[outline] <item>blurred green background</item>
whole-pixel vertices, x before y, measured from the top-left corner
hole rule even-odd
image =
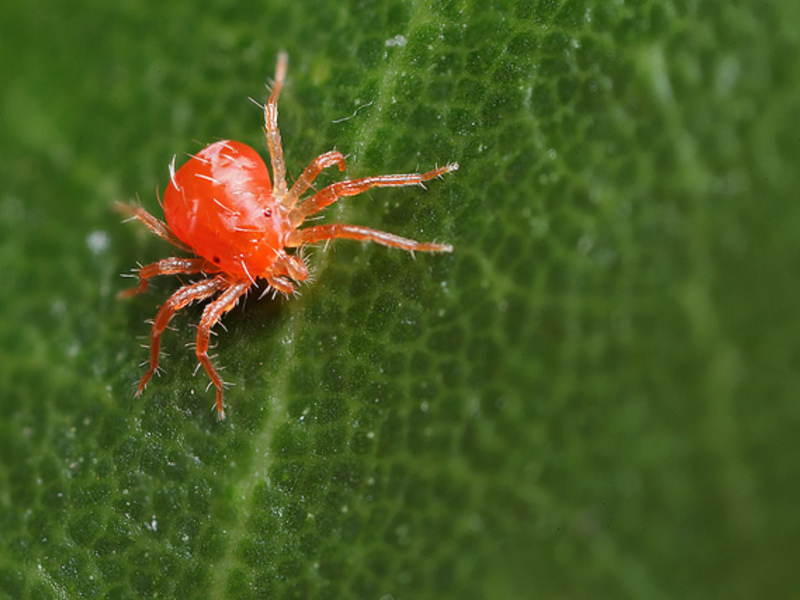
[[[800,552],[800,320],[798,313],[800,250],[800,4],[787,2],[604,2],[599,0],[256,2],[21,1],[0,8],[0,415],[0,596],[11,598],[787,598],[797,593]],[[134,399],[150,318],[178,281],[165,279],[133,301],[116,301],[123,271],[172,253],[166,244],[112,213],[112,202],[139,199],[155,213],[170,162],[221,138],[238,139],[266,153],[258,108],[281,48],[291,55],[280,115],[289,173],[295,177],[313,157],[335,147],[348,156],[348,176],[410,171],[458,160],[462,170],[423,189],[377,190],[331,208],[326,220],[364,224],[415,238],[453,243],[453,255],[417,255],[344,241],[309,253],[316,279],[291,301],[249,300],[218,328],[218,360],[228,381],[228,421],[218,424],[190,347],[200,307],[181,313],[165,338],[164,375]]]

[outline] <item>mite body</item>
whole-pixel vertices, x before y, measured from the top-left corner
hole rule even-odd
[[[140,207],[126,206],[122,208],[158,235],[193,256],[188,258],[170,257],[138,269],[139,286],[120,293],[126,297],[144,291],[150,278],[159,275],[189,274],[202,276],[200,280],[180,287],[158,311],[151,330],[149,367],[138,384],[137,395],[141,394],[158,367],[161,335],[176,312],[196,301],[209,300],[197,330],[196,355],[216,389],[216,407],[220,418],[224,420],[223,383],[207,354],[211,329],[260,279],[277,292],[288,296],[295,292],[297,284],[308,279],[308,269],[301,255],[292,253],[294,249],[317,242],[340,238],[374,242],[412,252],[452,252],[451,245],[419,242],[362,226],[342,224],[327,224],[301,228],[306,219],[343,197],[357,195],[375,187],[392,187],[418,185],[457,169],[459,164],[453,163],[424,173],[383,175],[336,182],[303,199],[321,170],[336,165],[342,172],[345,168],[345,157],[336,150],[322,154],[309,165],[291,187],[287,186],[281,141],[277,121],[277,100],[285,79],[288,57],[282,52],[278,59],[274,86],[264,110],[266,134],[272,166],[272,180],[265,164],[257,152],[245,144],[227,140],[214,143],[193,156],[177,172],[173,161],[163,203],[166,222],[161,221]]]

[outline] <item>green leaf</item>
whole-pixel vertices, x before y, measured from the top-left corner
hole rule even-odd
[[[800,8],[789,2],[440,1],[113,3],[85,0],[71,3],[18,3],[5,8],[0,31],[0,175],[0,307],[0,596],[12,598],[255,598],[786,597],[798,588],[798,421],[800,190]],[[166,244],[112,213],[113,201],[139,199],[153,213],[168,176],[166,164],[218,139],[238,139],[266,153],[259,111],[246,98],[262,99],[279,49],[290,54],[289,78],[279,109],[288,169],[294,177],[316,155],[335,147],[348,156],[348,176],[413,171],[457,160],[462,169],[421,189],[377,190],[332,206],[325,219],[368,225],[419,239],[452,242],[453,255],[416,255],[343,241],[309,253],[316,280],[290,301],[250,298],[218,327],[217,363],[226,368],[228,421],[219,423],[190,347],[201,307],[180,314],[165,337],[164,375],[134,399],[150,319],[177,282],[166,277],[140,298],[119,302],[120,273],[173,252]]]

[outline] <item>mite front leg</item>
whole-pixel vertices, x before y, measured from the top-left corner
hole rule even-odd
[[[198,328],[196,347],[196,356],[216,388],[216,406],[220,420],[225,420],[223,400],[223,382],[217,373],[208,355],[209,342],[212,327],[220,320],[223,315],[234,307],[242,295],[252,286],[249,280],[233,282],[225,282],[226,288],[219,297],[209,304],[205,309]]]
[[[420,174],[399,174],[376,176],[338,182],[327,187],[302,203],[291,211],[289,217],[292,226],[296,227],[303,223],[306,217],[315,213],[335,202],[341,197],[358,195],[374,187],[396,187],[416,185],[420,185],[424,182],[458,169],[458,164],[454,163]]]
[[[391,247],[399,248],[411,252],[419,251],[428,252],[452,252],[452,245],[420,242],[385,232],[355,225],[337,224],[330,224],[317,226],[292,232],[287,239],[286,247],[295,247],[322,241],[341,238],[372,242]]]
[[[116,210],[124,215],[129,216],[129,220],[139,220],[155,234],[181,249],[188,252],[192,252],[192,249],[185,245],[172,231],[166,223],[161,221],[139,206],[119,202],[115,204]]]
[[[174,314],[196,300],[202,300],[211,296],[228,283],[220,276],[213,279],[208,279],[179,288],[165,303],[159,310],[153,323],[151,331],[150,356],[150,365],[144,376],[140,380],[136,394],[137,397],[142,393],[146,385],[158,368],[161,336],[168,325]]]
[[[323,169],[327,168],[333,165],[337,165],[340,171],[344,171],[346,167],[345,158],[339,151],[331,151],[321,155],[312,161],[293,185],[283,203],[286,208],[294,208],[300,196],[307,191],[315,179]]]
[[[307,280],[309,276],[308,267],[301,256],[287,254],[285,251],[280,251],[275,261],[269,270],[264,276],[271,287],[285,296],[288,297],[295,293],[296,288],[293,282],[301,282]]]
[[[140,268],[137,273],[139,281],[136,287],[125,290],[118,293],[118,298],[126,298],[145,291],[148,286],[148,280],[153,277],[161,275],[186,274],[209,273],[217,272],[219,269],[214,265],[201,258],[184,258],[172,257],[152,263]]]
[[[268,284],[275,290],[287,297],[293,295],[296,289],[293,283],[285,277],[281,276],[269,276],[267,279]]]
[[[282,203],[287,191],[285,177],[285,166],[280,133],[278,127],[278,113],[277,104],[279,95],[285,81],[288,62],[288,55],[284,52],[279,52],[274,83],[269,99],[264,108],[265,132],[271,159],[275,197]]]

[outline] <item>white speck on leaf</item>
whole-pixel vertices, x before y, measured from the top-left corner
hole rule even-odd
[[[86,240],[87,247],[93,255],[98,256],[109,248],[109,235],[104,231],[96,230],[87,235]]]
[[[406,37],[401,34],[395,36],[386,40],[384,45],[387,47],[404,47],[408,41]]]

